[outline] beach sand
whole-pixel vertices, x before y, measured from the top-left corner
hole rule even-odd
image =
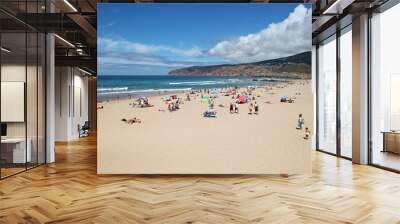
[[[215,108],[218,112],[216,118],[205,118],[201,115],[208,108],[208,104],[200,102],[200,98],[185,101],[180,110],[169,112],[165,103],[161,101],[161,96],[149,97],[149,101],[155,107],[145,108],[133,108],[128,104],[134,100],[119,100],[101,103],[102,109],[98,109],[98,166],[98,174],[295,174],[311,172],[311,134],[308,140],[303,139],[305,131],[295,129],[298,114],[302,112],[305,124],[313,134],[313,98],[311,90],[311,81],[296,81],[288,85],[276,86],[266,92],[264,88],[260,88],[254,91],[262,96],[256,98],[260,110],[258,115],[248,115],[248,104],[239,104],[239,114],[229,114],[229,104],[232,100],[230,96],[220,96],[215,99]],[[130,119],[134,117],[141,119],[142,123],[129,125],[121,121],[122,118]],[[294,103],[280,103],[281,96],[297,97]],[[177,95],[184,99],[184,93]],[[218,107],[223,104],[224,108]]]

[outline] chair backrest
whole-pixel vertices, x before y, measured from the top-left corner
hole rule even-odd
[[[90,125],[89,121],[85,121],[84,125],[81,127],[84,128],[88,129],[90,126]]]

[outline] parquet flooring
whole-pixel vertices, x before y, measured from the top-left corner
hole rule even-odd
[[[368,166],[354,165],[349,161],[317,152],[313,153],[313,175],[294,175],[289,177],[272,175],[253,176],[249,175],[200,175],[188,176],[184,175],[158,176],[105,175],[101,176],[96,174],[96,141],[94,136],[67,144],[57,144],[56,163],[40,167],[4,180],[0,181],[0,223],[175,223],[327,223],[371,223],[375,224],[400,223],[400,175]]]

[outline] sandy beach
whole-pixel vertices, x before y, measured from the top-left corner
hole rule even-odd
[[[233,97],[220,94],[214,101],[214,107],[217,111],[217,118],[204,118],[202,114],[208,107],[208,103],[201,103],[200,96],[190,101],[183,101],[179,110],[170,112],[160,96],[153,96],[148,98],[153,107],[143,108],[133,108],[130,104],[132,99],[117,100],[99,103],[98,116],[98,174],[283,174],[306,173],[311,171],[311,143],[313,111],[313,98],[311,90],[311,81],[294,81],[290,84],[284,84],[272,87],[272,89],[258,88],[254,91],[259,108],[259,115],[248,114],[249,103],[239,105],[239,113],[233,115],[229,111],[229,105]],[[304,115],[304,126],[310,129],[311,134],[309,139],[304,139],[305,131],[296,129],[296,121],[300,113]],[[141,123],[128,124],[120,120],[124,118],[130,119],[135,117],[139,118]],[[282,96],[294,97],[294,103],[283,103],[279,101]],[[185,93],[179,93],[178,97],[185,99]]]

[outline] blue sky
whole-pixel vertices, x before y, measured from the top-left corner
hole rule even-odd
[[[173,69],[187,66],[260,61],[299,53],[311,48],[311,14],[310,5],[306,4],[184,4],[109,4],[98,4],[98,39],[99,75],[162,75]],[[288,43],[290,37],[298,36],[292,44]]]

